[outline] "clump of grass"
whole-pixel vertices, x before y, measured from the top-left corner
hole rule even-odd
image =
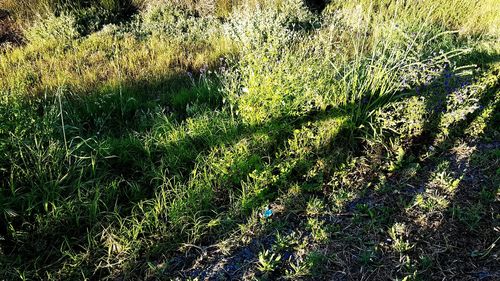
[[[392,239],[393,247],[397,252],[402,253],[406,252],[410,250],[414,247],[406,240],[405,241],[406,231],[406,227],[404,224],[400,223],[396,223],[391,227],[389,231],[389,235]]]
[[[25,38],[32,44],[49,45],[54,45],[58,44],[65,45],[71,44],[73,40],[77,39],[80,35],[76,28],[76,23],[74,17],[66,15],[62,15],[58,17],[54,16],[50,16],[49,18],[42,20],[36,23],[31,27],[24,33]]]
[[[307,15],[306,9],[302,7],[291,13],[292,17],[286,18],[268,11],[264,12],[257,9],[256,13],[263,13],[262,17],[239,18],[232,24],[230,29],[234,37],[240,42],[242,51],[238,71],[227,83],[228,98],[235,108],[235,113],[240,115],[249,123],[260,123],[284,116],[302,116],[308,113],[329,108],[341,108],[350,115],[357,126],[367,122],[368,113],[384,105],[398,92],[421,83],[416,77],[439,75],[428,71],[438,65],[463,52],[459,49],[439,56],[430,56],[432,49],[427,42],[447,34],[440,34],[436,30],[422,28],[414,32],[413,36],[407,36],[412,31],[393,25],[388,25],[380,19],[371,20],[370,16],[374,11],[369,8],[360,11],[355,24],[347,22],[354,18],[335,14],[328,17],[319,33],[307,33],[300,29],[291,28],[289,24],[291,18],[295,21],[305,21],[314,26]],[[336,40],[345,41],[345,47],[331,49]],[[373,35],[367,37],[368,30],[375,28]],[[354,33],[349,39],[343,30]],[[260,18],[270,19],[266,22],[255,22]],[[253,41],[245,39],[250,34]],[[301,42],[313,42],[308,45]],[[252,33],[246,32],[247,27]]]
[[[281,259],[281,255],[269,252],[267,249],[266,251],[260,252],[259,255],[259,263],[258,270],[264,274],[265,275],[267,275],[273,272],[277,267]]]

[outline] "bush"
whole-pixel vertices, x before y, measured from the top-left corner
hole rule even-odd
[[[62,44],[69,43],[73,40],[79,37],[79,33],[76,28],[76,21],[74,17],[67,15],[62,15],[58,17],[54,16],[50,16],[46,19],[38,21],[30,28],[25,31],[25,36],[27,40],[33,44],[49,45],[52,44]]]
[[[337,108],[349,114],[357,126],[368,120],[369,112],[388,103],[394,94],[421,83],[421,77],[435,77],[440,70],[438,65],[461,51],[442,53],[455,48],[453,43],[440,29],[422,22],[420,30],[415,31],[411,26],[387,22],[377,17],[374,10],[361,6],[324,15],[322,24],[313,21],[307,8],[299,1],[285,1],[287,8],[245,10],[232,17],[227,29],[230,37],[239,44],[241,52],[236,71],[225,80],[227,96],[236,111],[247,123],[256,124],[287,116],[292,117],[304,116],[311,112],[330,108]],[[439,46],[428,42],[437,38],[442,42]],[[443,49],[441,53],[437,54],[436,46]],[[309,28],[317,29],[311,33]]]
[[[28,25],[40,17],[44,17],[57,16],[67,14],[74,16],[79,27],[79,31],[84,34],[92,32],[98,29],[108,23],[115,23],[129,18],[143,2],[143,0],[15,0],[7,0],[3,5],[3,9],[10,11],[16,19],[24,25]]]
[[[196,42],[197,41],[206,39],[213,31],[213,27],[217,26],[217,24],[212,17],[197,17],[192,13],[177,6],[172,4],[162,4],[158,5],[151,5],[141,14],[142,18],[142,31],[157,36],[164,35],[184,41]]]

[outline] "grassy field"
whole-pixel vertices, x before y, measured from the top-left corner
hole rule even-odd
[[[435,280],[500,280],[500,3],[495,0],[351,0],[341,1],[263,0],[241,1],[219,0],[80,0],[0,0],[0,280]]]

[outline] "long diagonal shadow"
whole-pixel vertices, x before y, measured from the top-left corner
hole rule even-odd
[[[408,150],[418,158],[426,153],[425,147],[426,148],[433,144],[439,131],[438,128],[443,115],[446,110],[446,104],[447,94],[454,91],[459,87],[460,83],[455,83],[452,85],[445,85],[446,91],[447,92],[429,97],[426,104],[426,110],[430,116],[429,121],[425,125],[423,136],[413,139],[409,145]],[[391,210],[392,218],[384,222],[384,224],[389,226],[396,222],[397,215],[403,213],[405,210],[396,208]],[[394,198],[389,198],[384,196],[380,204],[398,206],[404,209],[404,205],[394,202]],[[417,189],[413,190],[404,190],[407,195],[406,201],[411,202],[419,191]],[[241,276],[242,272],[238,270],[233,270],[233,271],[224,269],[226,276],[233,278],[236,276]],[[441,76],[435,80],[435,83],[441,83],[444,81],[449,80],[449,71],[445,70]],[[354,201],[352,202],[369,201],[366,197],[375,196],[379,196],[374,193],[371,195],[366,193],[363,195],[358,195],[358,197],[365,197],[365,199]],[[296,127],[303,123],[304,120],[310,120],[311,116],[304,119],[300,119],[295,123]],[[425,165],[431,163],[435,157],[431,157],[421,164]],[[181,267],[188,268],[190,263],[183,262]],[[247,249],[243,247],[235,250],[236,253],[240,251],[244,251]],[[430,178],[423,178],[419,180],[426,183]],[[328,116],[328,114],[320,114],[320,118],[323,116]],[[406,94],[403,98],[407,98],[411,96]],[[481,100],[480,103],[486,102],[486,100]],[[394,179],[389,178],[388,181],[392,181]],[[413,94],[419,94],[417,91]],[[464,125],[460,124],[461,128]],[[486,98],[491,98],[491,94],[490,96]],[[342,162],[346,160],[341,160]]]
[[[257,157],[266,157],[269,155],[274,155],[280,151],[286,150],[287,146],[287,140],[293,137],[294,129],[300,128],[309,122],[317,122],[334,118],[348,117],[349,109],[353,107],[357,106],[358,102],[333,108],[331,108],[324,112],[312,112],[301,117],[292,118],[288,117],[275,118],[263,124],[247,126],[239,124],[230,133],[218,132],[217,138],[209,143],[205,141],[206,136],[196,136],[187,140],[180,140],[179,142],[187,141],[199,145],[196,149],[195,153],[199,155],[208,152],[212,147],[224,145],[231,146],[243,139],[251,136],[259,132],[266,133],[273,131],[271,144],[273,143],[269,151],[263,151],[257,152]],[[126,120],[132,120],[131,123],[126,122],[120,123],[121,128],[116,132],[121,132],[124,127],[130,127],[137,130],[147,130],[151,128],[143,128],[135,127],[133,120],[136,112],[140,111],[142,103],[149,101],[139,100],[139,106],[132,106],[130,110],[126,110],[124,115],[123,109],[116,108],[113,114]],[[91,123],[95,121],[91,115],[88,115],[90,121],[80,122],[81,126],[77,132],[86,132],[91,135],[103,129]],[[102,172],[114,175],[127,174],[127,170],[111,169],[116,163],[106,157],[101,160],[106,168]],[[335,144],[350,150],[357,145],[347,144],[346,140],[351,141],[356,141],[351,138],[343,139],[344,134],[340,131]],[[303,169],[284,175],[278,182],[287,182],[297,178],[297,173],[300,173]],[[177,165],[187,167],[187,171],[192,170],[196,164],[194,159],[185,159]],[[221,105],[220,103],[221,97],[214,96],[207,101],[211,108],[218,109]],[[132,201],[139,201],[153,197],[153,190],[146,190],[144,194],[134,197]],[[220,210],[224,208],[227,202],[222,201],[222,206],[214,206],[212,210],[205,210],[208,217],[213,216],[213,210]],[[156,156],[151,156],[144,153],[134,157],[143,158],[147,161],[151,157],[161,157],[162,153],[159,149]],[[263,199],[271,201],[277,198],[279,192],[273,191]],[[202,244],[209,245],[217,241],[219,237],[203,239]],[[152,88],[158,88],[161,92],[169,81],[158,81],[158,85]],[[424,131],[429,132],[436,132],[434,122],[428,124]],[[329,147],[320,147],[315,151],[310,152],[308,157],[312,157],[319,151],[324,150],[329,151]],[[441,114],[438,110],[433,114],[433,119],[438,120]],[[184,261],[181,268],[188,268],[192,261]],[[125,195],[123,199],[124,204],[130,204],[130,197]],[[246,220],[246,214],[237,214],[238,220]],[[59,225],[55,225],[52,227],[68,227],[62,219]],[[422,144],[425,140],[434,138],[432,136],[426,136],[423,141],[417,140],[416,142]],[[145,255],[148,255],[156,249],[144,249]],[[241,188],[240,184],[236,184],[230,188],[237,190]],[[58,257],[45,256],[47,261],[59,258]],[[76,100],[71,102],[79,103],[82,102],[86,103],[90,100]],[[272,159],[273,164],[279,164],[281,159]],[[343,124],[348,126],[345,130],[352,130],[351,124]],[[343,158],[338,160],[339,165],[347,160]],[[111,201],[105,203],[111,206],[117,202]],[[429,103],[428,108],[429,112],[434,112],[430,105]],[[112,92],[118,94],[118,89],[113,89]],[[170,244],[170,240],[159,244]],[[93,222],[86,222],[90,228]],[[115,138],[121,138],[124,136],[119,134]],[[403,96],[408,99],[412,94]],[[82,120],[75,119],[75,124]],[[178,117],[182,120],[182,112]],[[248,174],[238,176],[243,177],[248,176]],[[150,185],[150,182],[144,184],[145,186]],[[148,80],[142,83],[149,84]],[[169,258],[176,253],[166,257],[164,258]],[[235,226],[228,231],[234,230]],[[183,103],[179,108],[183,108]],[[152,258],[156,254],[151,254]],[[95,276],[99,278],[99,273]],[[277,185],[276,189],[281,188]],[[132,92],[136,90],[131,88]],[[87,114],[81,114],[82,117]],[[232,137],[237,134],[236,138]],[[84,104],[80,105],[84,108]]]
[[[425,194],[427,190],[426,186],[432,181],[432,170],[421,172],[410,178],[405,179],[405,182],[412,183],[411,188],[393,189],[399,196],[394,196],[389,194],[370,191],[364,192],[362,196],[354,201],[355,205],[359,203],[368,203],[378,213],[389,207],[390,212],[385,214],[382,225],[388,229],[399,222],[405,223],[412,238],[416,244],[416,249],[409,252],[413,260],[418,260],[421,254],[416,250],[432,251],[427,242],[431,240],[438,244],[447,240],[441,235],[449,231],[451,239],[462,237],[467,238],[461,235],[460,230],[453,228],[447,229],[449,217],[452,209],[445,210],[445,221],[438,228],[427,228],[417,225],[408,214],[408,208],[416,199],[420,195]],[[427,103],[427,111],[430,115],[429,121],[425,126],[422,135],[411,140],[406,149],[405,158],[420,159],[418,164],[422,167],[433,167],[437,161],[441,159],[445,153],[449,144],[453,142],[456,138],[464,135],[464,130],[474,121],[475,117],[482,113],[484,109],[479,109],[469,115],[462,121],[454,124],[447,139],[437,138],[440,132],[439,126],[445,116],[447,93],[433,97],[437,98]],[[474,263],[468,264],[464,261],[470,261],[470,257],[467,252],[454,251],[451,255],[460,261],[446,260],[446,255],[438,254],[436,258],[434,268],[427,268],[427,274],[430,279],[454,276],[451,268],[464,267],[458,272],[471,274],[474,269],[467,267]],[[403,273],[398,262],[386,257],[379,261],[386,269],[372,272],[371,278],[384,278],[389,270],[392,275],[399,275]],[[460,205],[465,194],[472,195],[475,191],[480,194],[481,190],[468,188],[461,182],[457,190],[449,199],[451,205]],[[479,101],[481,105],[492,104],[499,89],[498,80],[488,88]],[[398,172],[387,177],[387,183],[396,188],[400,181]],[[455,241],[450,241],[448,246],[454,245],[458,247],[468,244]],[[360,268],[355,266],[350,273],[358,276]],[[438,277],[432,274],[447,272],[451,275]],[[462,168],[465,164],[455,161],[452,165]],[[433,234],[440,234],[443,240],[439,242]],[[494,129],[494,124],[491,119],[487,126]],[[446,92],[452,92],[457,88],[450,88]],[[494,109],[498,111],[498,100]],[[491,236],[487,241],[493,242]],[[499,272],[488,273],[495,275]],[[439,268],[445,268],[444,272]]]

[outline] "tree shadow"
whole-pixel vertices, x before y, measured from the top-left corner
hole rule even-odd
[[[498,179],[494,171],[478,170],[486,168],[484,163],[478,165],[473,163],[475,158],[481,159],[487,154],[499,148],[498,144],[487,145],[480,135],[468,140],[464,138],[466,131],[474,121],[483,114],[486,108],[492,109],[493,114],[498,114],[499,102],[495,96],[500,89],[498,81],[482,96],[479,103],[482,107],[478,109],[456,124],[450,133],[450,138],[436,145],[438,151],[427,160],[434,169],[426,172],[424,177],[419,179],[425,187],[424,193],[435,192],[445,197],[449,202],[447,207],[439,213],[441,217],[433,215],[427,216],[428,221],[418,224],[407,219],[403,219],[413,233],[419,233],[408,237],[415,241],[417,249],[421,251],[418,255],[431,258],[432,265],[427,268],[420,268],[423,278],[437,279],[446,278],[465,278],[487,280],[492,280],[500,276],[500,272],[493,253],[485,253],[498,237],[494,230],[498,225],[493,217],[499,211],[493,195],[497,193]],[[444,175],[445,171],[439,171],[440,163],[449,163],[447,174],[455,181],[444,186],[436,187],[434,181],[436,181],[436,172],[440,172],[437,176]],[[484,132],[497,130],[498,117],[490,116],[485,123]],[[498,159],[486,163],[495,165]],[[414,259],[418,258],[415,254]]]
[[[252,156],[260,159],[258,164],[251,169],[240,171],[238,165],[232,166],[229,175],[236,175],[234,180],[226,180],[227,188],[219,191],[222,199],[212,203],[209,209],[202,210],[207,218],[214,218],[214,214],[227,208],[229,191],[241,192],[242,179],[247,179],[252,171],[263,172],[270,168],[277,178],[265,191],[254,196],[247,209],[230,218],[242,222],[251,219],[251,211],[266,202],[272,202],[278,198],[279,192],[289,187],[289,183],[304,181],[303,176],[312,166],[317,155],[332,153],[336,147],[343,151],[327,170],[333,171],[346,162],[349,154],[359,153],[360,140],[352,137],[352,130],[357,130],[347,121],[338,122],[339,132],[331,136],[329,141],[312,148],[303,155],[279,156],[286,152],[295,136],[295,130],[317,123],[334,119],[349,119],[348,112],[358,102],[322,111],[311,112],[301,117],[283,117],[273,119],[263,124],[247,125],[238,122],[229,124],[227,130],[206,131],[202,134],[188,135],[165,147],[156,147],[151,152],[144,148],[143,140],[133,134],[151,131],[158,122],[163,122],[156,113],[170,116],[172,123],[181,124],[190,117],[187,106],[194,103],[206,106],[207,111],[223,111],[222,96],[202,84],[198,85],[180,72],[171,77],[154,81],[149,80],[130,82],[97,91],[95,95],[69,97],[65,98],[63,109],[65,120],[64,126],[57,124],[54,133],[62,141],[63,127],[67,140],[95,138],[112,147],[99,154],[96,159],[99,175],[92,171],[83,171],[83,178],[74,179],[66,178],[56,187],[63,187],[59,198],[69,198],[73,192],[71,188],[79,181],[92,183],[97,177],[109,181],[120,179],[119,191],[101,200],[102,205],[117,210],[124,216],[131,213],[130,204],[153,198],[155,194],[154,181],[150,168],[158,165],[161,158],[168,158],[187,150],[191,152],[165,168],[169,177],[185,174],[195,168],[197,156],[205,155],[215,147],[224,146],[233,146],[240,141],[258,134],[266,134],[270,137],[268,149],[254,152]],[[97,220],[74,221],[75,214],[68,214],[44,228],[48,235],[35,231],[25,241],[38,241],[45,245],[38,248],[30,248],[7,239],[5,250],[8,257],[23,255],[28,264],[41,258],[43,266],[64,258],[54,247],[63,243],[68,237],[57,237],[58,232],[50,233],[49,229],[74,229],[70,237],[83,242],[87,234],[79,233],[80,229],[91,228],[97,224]],[[409,144],[414,154],[422,154],[420,148],[432,142],[443,112],[441,108],[436,110],[435,103],[428,103],[426,110],[433,116],[423,131],[427,134]],[[176,260],[185,253],[173,252],[166,255],[157,253],[166,247],[175,248],[179,239],[169,238],[150,248],[140,250],[142,257],[159,260]],[[325,175],[305,183],[304,194],[321,196],[324,192],[320,190],[329,176]],[[191,267],[198,256],[192,255],[168,269],[172,276],[182,274]],[[357,198],[346,205],[346,212],[355,212],[351,207],[363,202],[375,201],[369,198],[378,194],[367,192],[357,194]],[[201,238],[200,246],[211,245],[221,240],[220,236]],[[144,275],[144,268],[130,265],[129,271],[122,274]],[[391,205],[394,198],[388,196],[376,200],[377,204]],[[237,257],[248,254],[248,249],[243,246],[236,249]],[[81,156],[89,155],[97,149],[82,147]],[[93,272],[93,278],[99,278],[111,273],[107,272]],[[395,215],[404,211],[400,204],[390,212]],[[245,272],[228,269],[231,278]],[[223,231],[230,232],[236,230],[237,224],[233,223]],[[383,221],[384,226],[394,224],[396,217]],[[17,203],[38,199],[18,197]],[[438,83],[447,79],[446,72],[434,82]],[[404,191],[409,193],[407,201],[413,200],[415,191]],[[416,91],[403,96],[403,100],[420,93]],[[445,105],[446,95],[437,97]],[[290,165],[284,173],[279,170],[286,165]],[[269,165],[265,165],[263,158],[269,158]],[[240,161],[249,162],[253,160],[247,157]],[[131,187],[128,182],[135,182],[136,187]],[[348,217],[339,224],[350,222]],[[257,256],[251,249],[252,260]],[[15,223],[24,224],[22,218]],[[179,238],[186,234],[179,232]],[[98,136],[106,131],[106,136]],[[32,217],[26,221],[35,221]],[[273,231],[270,225],[268,231]]]
[[[470,254],[473,248],[479,246],[473,242],[480,236],[483,241],[493,242],[495,237],[491,237],[493,231],[488,232],[466,231],[461,227],[457,227],[456,207],[465,203],[467,196],[477,198],[482,191],[479,184],[472,188],[467,183],[460,181],[456,192],[445,196],[452,207],[439,212],[432,212],[430,221],[422,225],[421,218],[415,210],[416,206],[434,195],[433,185],[434,169],[438,167],[455,140],[464,135],[465,129],[471,124],[475,117],[481,115],[485,107],[479,108],[464,117],[462,121],[453,123],[449,137],[443,139],[439,134],[441,130],[440,126],[447,111],[447,99],[452,92],[458,90],[458,87],[446,88],[451,85],[444,83],[445,93],[435,95],[427,99],[426,110],[429,117],[421,135],[412,139],[406,145],[403,160],[408,168],[415,164],[419,169],[414,176],[407,177],[403,171],[389,172],[380,171],[388,175],[381,180],[376,178],[368,178],[368,180],[382,183],[378,190],[364,189],[353,202],[347,204],[346,212],[362,215],[361,225],[345,235],[360,236],[359,229],[363,229],[360,234],[364,239],[362,250],[356,250],[357,246],[351,245],[352,249],[347,254],[357,253],[357,260],[341,264],[345,268],[337,268],[347,273],[345,278],[362,278],[367,276],[377,279],[392,276],[403,277],[417,272],[421,278],[438,279],[449,277],[467,276],[478,279],[479,275],[494,279],[497,274],[492,258],[487,262],[471,259]],[[492,103],[499,88],[497,80],[478,101],[480,105],[485,106]],[[476,156],[472,154],[459,161],[451,160],[451,165],[457,169],[456,177],[461,179],[469,173],[464,162]],[[403,223],[405,228],[396,240],[390,234],[393,229],[398,229],[398,223]],[[495,224],[494,219],[489,218],[482,221],[491,230]],[[370,261],[367,265],[361,261],[368,251],[370,255]],[[495,129],[494,121],[490,120],[485,129]],[[408,238],[410,249],[397,249],[406,242]],[[449,78],[448,73],[444,72],[443,78]],[[476,178],[483,178],[481,174],[476,174]],[[408,257],[407,263],[400,259]],[[494,110],[498,111],[498,100]],[[495,193],[494,189],[486,192]],[[482,265],[483,271],[478,269]],[[374,247],[379,250],[370,250]],[[385,229],[381,233],[379,229]],[[494,184],[489,187],[494,188]]]
[[[414,201],[418,194],[422,194],[425,190],[425,184],[430,181],[430,174],[425,176],[419,175],[405,180],[409,182],[418,181],[421,185],[414,187],[397,188],[398,174],[388,176],[382,192],[369,189],[364,189],[356,195],[355,199],[345,204],[344,214],[329,219],[328,223],[338,224],[343,231],[335,234],[335,237],[344,236],[358,237],[362,239],[365,235],[368,242],[373,235],[365,233],[360,236],[359,232],[351,233],[350,225],[356,220],[358,224],[367,222],[366,218],[381,216],[369,229],[377,228],[388,229],[401,219],[401,214],[405,214],[408,204]],[[187,278],[199,277],[213,279],[235,279],[242,278],[245,273],[252,269],[242,270],[238,267],[243,264],[254,263],[257,257],[257,251],[264,249],[270,249],[273,243],[273,235],[276,231],[276,225],[271,225],[259,235],[252,237],[250,244],[239,246],[232,250],[230,255],[221,255],[217,249],[207,250],[195,254],[191,252],[183,257],[178,256],[174,258],[176,265],[170,268],[172,275]],[[402,95],[402,100],[427,92],[425,110],[429,121],[424,124],[423,133],[405,144],[406,154],[403,158],[424,159],[418,162],[423,166],[433,166],[438,156],[427,156],[429,146],[435,145],[440,123],[446,111],[447,99],[451,93],[463,86],[462,81],[455,79],[449,68],[445,68],[442,74],[429,84],[426,89],[418,89],[409,94]],[[339,275],[339,280],[354,277],[363,277],[363,268],[358,260],[352,258],[348,264],[331,264],[330,273],[336,270],[345,273]],[[386,260],[385,269],[378,269],[370,273],[372,278],[377,275],[381,278],[401,273],[395,260]],[[351,254],[358,255],[360,251],[351,249],[356,247],[351,241],[335,246],[327,245],[326,252],[338,252],[340,248],[350,248]],[[350,151],[340,133],[335,144]],[[209,248],[221,239],[214,241],[207,241],[201,244],[203,248]],[[377,229],[376,236],[382,236],[383,242],[387,234],[386,230],[381,232]],[[480,101],[481,105],[491,99],[491,95],[487,95]],[[293,182],[301,179],[293,178],[284,178],[283,182]],[[306,192],[310,196],[322,196],[321,192]],[[266,199],[272,202],[278,198],[276,194]],[[490,63],[498,61],[494,55],[488,59]],[[340,158],[338,165],[342,165],[348,158]],[[332,148],[320,147],[318,151],[326,150],[330,152]],[[367,181],[378,182],[377,178],[366,178]],[[437,92],[437,88],[444,86],[444,91]],[[298,223],[291,228],[304,226]],[[455,126],[462,128],[466,124],[460,124]],[[350,153],[360,153],[354,149]],[[199,263],[204,259],[210,262]],[[313,118],[312,123],[318,120]],[[352,142],[352,137],[347,139]],[[397,197],[391,194],[399,194]],[[340,110],[336,108],[333,112]],[[193,265],[195,259],[197,264]],[[303,170],[296,173],[303,173]],[[377,176],[376,173],[370,176]],[[330,169],[335,170],[335,166]],[[389,268],[392,264],[393,269]]]
[[[307,0],[305,1],[304,1],[307,7],[312,11],[320,14],[326,7],[331,0]]]
[[[426,106],[427,122],[424,126],[422,134],[405,144],[404,154],[400,161],[410,168],[419,167],[415,175],[409,177],[402,171],[389,172],[381,170],[381,173],[389,175],[381,179],[373,178],[367,180],[381,183],[379,190],[364,189],[353,202],[347,204],[346,212],[362,215],[361,222],[371,226],[362,225],[362,234],[368,249],[358,251],[358,260],[354,262],[354,266],[342,264],[350,269],[338,268],[347,272],[347,276],[358,278],[369,276],[376,279],[391,276],[403,276],[413,274],[416,269],[425,272],[424,278],[441,278],[461,275],[454,275],[437,277],[439,273],[448,271],[451,275],[451,266],[458,262],[455,260],[465,258],[463,254],[456,250],[450,255],[439,253],[438,256],[444,256],[450,259],[433,267],[424,268],[428,257],[424,252],[454,249],[461,249],[466,243],[457,242],[462,238],[466,240],[471,238],[462,236],[460,231],[445,228],[450,220],[449,215],[450,210],[444,212],[444,217],[437,217],[441,226],[436,227],[431,224],[425,227],[419,224],[419,217],[414,214],[412,210],[423,198],[428,198],[429,194],[433,179],[433,169],[437,166],[450,145],[458,137],[462,136],[465,129],[482,110],[477,110],[467,116],[460,122],[453,124],[452,130],[453,134],[444,139],[439,135],[442,131],[441,125],[447,113],[447,104],[450,93],[459,90],[461,83],[446,83],[451,77],[446,68],[441,78],[437,82],[444,81],[444,90],[441,94],[430,87],[429,91],[433,95],[426,98]],[[484,105],[492,101],[498,89],[498,81],[480,99],[479,104]],[[398,223],[403,223],[406,228],[397,240],[389,234],[398,227]],[[370,266],[361,262],[363,251],[371,251],[372,259]],[[444,236],[452,238],[438,241],[436,236],[432,237],[429,233],[445,233],[451,232]],[[413,245],[414,249],[396,249],[404,243],[406,238],[410,238],[408,246]],[[460,186],[458,193],[462,190],[469,194],[479,191]],[[384,255],[371,249],[370,242],[380,247],[379,251],[386,251]],[[453,196],[449,200],[451,205],[460,204],[454,200]],[[400,259],[408,256],[411,262],[406,263]],[[464,270],[457,274],[466,273],[465,263],[460,263]],[[353,236],[359,236],[359,229],[354,229]],[[463,163],[453,163],[456,167],[462,167]],[[489,128],[494,128],[492,123],[488,123]],[[366,272],[366,266],[373,268]],[[433,247],[441,242],[446,244]],[[385,232],[379,232],[380,227]]]

